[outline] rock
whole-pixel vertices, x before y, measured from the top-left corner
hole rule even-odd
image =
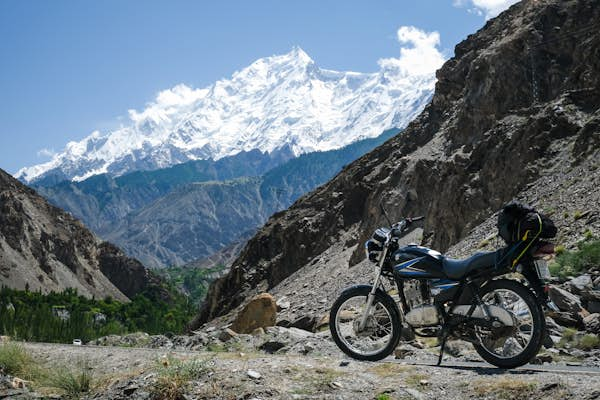
[[[412,355],[414,355],[417,350],[418,349],[409,344],[401,344],[394,350],[394,354],[396,359],[403,359]]]
[[[292,338],[293,337],[297,339],[300,339],[312,337],[315,335],[312,332],[298,328],[294,327],[290,327],[292,328],[282,328],[286,330],[282,332],[289,334]]]
[[[259,372],[252,370],[248,370],[247,372],[247,376],[254,380],[259,380],[263,377],[262,376]]]
[[[220,341],[226,342],[233,338],[237,336],[237,333],[231,329],[229,328],[227,328],[220,332],[220,333],[218,337]]]
[[[445,352],[446,352],[454,357],[459,357],[464,355],[472,349],[472,347],[469,343],[462,341],[456,340],[446,342]]]
[[[416,389],[408,388],[404,388],[403,390],[405,391],[416,400],[422,400],[426,399],[425,395],[417,390]]]
[[[548,294],[550,298],[556,305],[561,311],[565,311],[575,313],[579,312],[583,309],[579,297],[565,290],[551,284]]]
[[[540,365],[544,363],[550,363],[554,360],[553,359],[552,355],[548,354],[538,354],[532,361],[531,359],[531,363],[534,364]]]
[[[292,324],[291,323],[290,321],[286,319],[281,319],[283,320],[279,320],[276,324],[276,326],[288,327]]]
[[[255,329],[251,332],[251,335],[256,336],[264,335],[265,333],[265,332],[264,328],[260,327],[259,327]]]
[[[576,294],[580,294],[583,290],[587,289],[591,289],[593,287],[593,283],[591,278],[589,274],[584,274],[572,279],[565,284],[569,287],[571,291]]]
[[[321,317],[315,325],[315,331],[319,331],[320,329],[325,327],[329,325],[329,313],[326,313]]]
[[[565,328],[557,323],[552,317],[548,316],[546,318],[546,325],[548,330],[550,334],[554,334],[554,335],[558,334],[560,336],[564,330]]]
[[[255,329],[261,327],[274,326],[276,321],[277,307],[273,296],[267,293],[263,293],[253,297],[250,301],[238,314],[231,328],[234,331],[238,333],[250,333]]]
[[[11,382],[11,384],[12,388],[17,389],[25,389],[27,381],[24,380],[16,377],[14,377]]]
[[[123,389],[123,393],[127,396],[131,396],[133,393],[139,389],[139,385],[132,383]]]
[[[284,342],[276,340],[271,340],[273,341],[268,341],[259,346],[259,350],[265,351],[266,352],[272,354],[283,348],[288,344]]]
[[[585,327],[586,330],[592,333],[599,334],[600,334],[600,313],[595,313],[589,315],[583,319],[583,323]]]
[[[311,332],[313,332],[316,325],[317,324],[316,317],[312,315],[305,315],[293,321],[290,326],[291,327],[297,328]]]
[[[561,385],[560,383],[556,382],[552,382],[544,385],[539,389],[542,391],[547,391],[555,389],[560,387]]]
[[[587,310],[591,313],[600,313],[600,301],[591,300],[593,301],[588,301]]]
[[[580,326],[578,315],[566,312],[550,312],[549,315],[556,323],[564,327],[573,327]]]
[[[348,361],[341,361],[339,365],[339,366],[344,367],[349,365],[351,363]]]
[[[587,289],[581,291],[581,297],[583,300],[590,301],[595,301],[600,302],[600,290],[594,289]]]
[[[290,308],[291,304],[290,301],[287,300],[285,296],[276,301],[276,303],[278,311],[284,310]]]

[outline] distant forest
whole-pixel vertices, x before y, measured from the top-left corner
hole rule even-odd
[[[172,289],[168,289],[171,297],[166,300],[155,291],[147,291],[134,297],[130,303],[121,303],[110,298],[100,299],[90,299],[77,294],[77,290],[67,289],[63,292],[44,294],[38,292],[24,291],[2,288],[0,292],[0,334],[7,335],[20,340],[48,342],[70,342],[74,339],[80,339],[85,342],[108,334],[122,334],[139,331],[155,334],[170,332],[175,334],[183,332],[189,320],[193,317],[196,307],[184,296]]]

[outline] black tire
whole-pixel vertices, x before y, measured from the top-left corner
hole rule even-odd
[[[330,331],[333,339],[338,347],[346,354],[354,359],[366,361],[377,361],[383,359],[392,353],[397,346],[400,339],[402,326],[399,311],[393,299],[387,294],[379,290],[375,293],[374,305],[378,303],[385,308],[390,316],[392,324],[392,337],[388,345],[378,352],[373,354],[368,355],[357,353],[348,347],[341,338],[336,326],[336,317],[342,305],[349,299],[355,297],[364,297],[365,301],[372,287],[367,285],[362,285],[346,289],[338,298],[333,305],[330,312],[329,323]]]
[[[486,350],[483,346],[474,344],[474,347],[478,354],[487,362],[501,368],[515,368],[526,364],[537,355],[543,343],[546,331],[545,318],[542,308],[532,291],[517,281],[506,279],[492,281],[480,289],[480,296],[482,297],[489,292],[500,289],[506,289],[515,293],[523,299],[527,305],[531,313],[533,322],[533,330],[531,340],[522,352],[513,357],[507,358],[498,357]]]

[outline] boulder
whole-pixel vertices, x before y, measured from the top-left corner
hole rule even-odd
[[[318,331],[322,329],[323,329],[329,325],[329,313],[327,313],[323,315],[319,319],[315,326],[315,330]]]
[[[561,311],[576,313],[580,312],[583,308],[579,297],[565,290],[551,284],[548,294],[550,298],[556,305]]]
[[[588,301],[587,310],[591,313],[600,313],[600,301]]]
[[[549,315],[555,322],[561,326],[566,327],[575,327],[580,326],[580,322],[578,314],[574,313],[562,312],[550,312]]]
[[[583,290],[590,289],[594,286],[590,275],[585,274],[569,280],[566,284],[570,291],[576,294],[580,294]]]
[[[313,315],[306,315],[301,317],[300,317],[292,322],[290,326],[290,327],[302,329],[311,332],[313,332],[317,323],[317,318]]]
[[[277,308],[275,300],[272,295],[265,293],[254,296],[250,301],[238,314],[231,328],[234,331],[238,333],[250,333],[257,328],[262,328],[270,326],[274,326],[276,322]]]
[[[237,333],[231,329],[229,328],[227,328],[220,332],[220,333],[218,337],[220,341],[226,342],[233,338],[237,336]]]
[[[272,354],[285,347],[288,343],[278,340],[272,340],[265,342],[259,346],[259,349],[268,353]]]
[[[290,308],[291,304],[289,300],[287,300],[285,296],[276,301],[276,306],[277,304],[278,311],[285,310],[289,308]]]
[[[600,313],[595,313],[589,315],[583,319],[583,323],[585,327],[586,330],[592,333],[599,334],[600,334]]]

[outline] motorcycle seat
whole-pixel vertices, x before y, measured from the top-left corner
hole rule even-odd
[[[497,251],[491,252],[478,252],[468,258],[460,260],[444,257],[442,264],[444,272],[449,278],[458,280],[469,274],[471,272],[476,269],[494,266],[497,259]]]

